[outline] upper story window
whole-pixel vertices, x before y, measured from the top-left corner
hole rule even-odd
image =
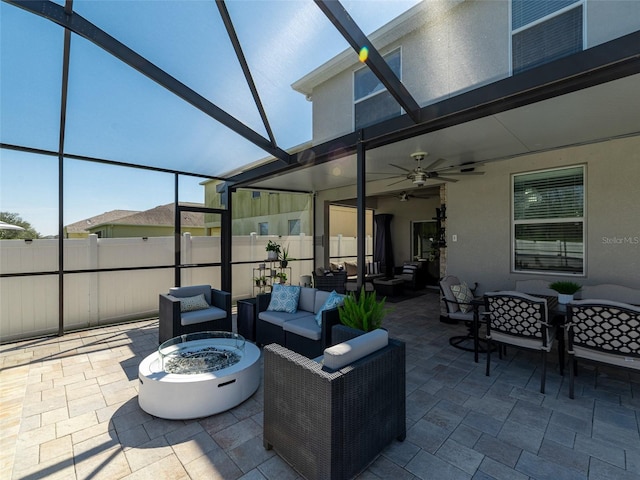
[[[268,235],[268,230],[269,230],[268,226],[269,226],[268,222],[259,222],[258,225],[258,234],[261,235]]]
[[[583,50],[584,0],[512,0],[512,72],[516,74],[535,67]]]
[[[584,166],[571,167],[513,175],[513,196],[512,200],[513,212],[512,243],[514,272],[531,272],[573,274],[581,275],[585,273],[585,230],[584,205],[585,193]]]
[[[375,123],[397,116],[401,114],[401,107],[384,86],[368,67],[357,70],[354,74],[354,126],[356,130]],[[387,63],[399,79],[401,79],[401,51],[398,49],[382,57]]]
[[[301,224],[300,219],[292,219],[288,220],[288,234],[291,235],[299,235],[301,232]]]

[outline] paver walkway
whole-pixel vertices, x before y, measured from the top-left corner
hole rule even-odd
[[[384,324],[392,336],[407,341],[407,440],[392,443],[359,478],[366,479],[552,479],[640,479],[640,375],[601,367],[597,380],[593,367],[581,366],[575,400],[568,399],[568,379],[559,376],[555,354],[550,355],[546,394],[539,394],[538,356],[511,349],[504,360],[495,359],[490,378],[484,375],[484,357],[475,365],[472,354],[449,347],[448,337],[464,332],[464,326],[439,323],[438,295],[433,292],[394,305]],[[282,480],[298,478],[295,472],[273,452],[262,447],[262,389],[240,406],[221,414],[194,421],[166,421],[143,413],[137,403],[137,366],[157,345],[157,321],[147,321],[68,334],[60,338],[33,340],[0,346],[0,479],[8,479],[236,479],[265,479]]]

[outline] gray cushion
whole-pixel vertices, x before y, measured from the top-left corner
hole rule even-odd
[[[185,326],[200,323],[226,318],[227,314],[225,310],[215,307],[210,307],[210,308],[199,310],[187,312],[183,312],[181,315],[181,325]]]
[[[282,326],[284,322],[287,322],[310,314],[307,312],[300,310],[295,313],[280,312],[274,311],[264,311],[259,313],[258,316],[259,319],[273,324],[275,325]]]
[[[315,304],[313,309],[313,313],[317,313],[322,307],[329,296],[330,296],[331,292],[327,291],[318,290],[316,293],[315,300]]]
[[[191,297],[196,296],[203,293],[208,304],[211,304],[211,285],[192,285],[194,286],[176,287],[172,287],[169,291],[169,295],[179,298],[186,297]]]
[[[324,366],[330,369],[337,370],[358,360],[388,345],[388,331],[381,329],[377,329],[347,341],[325,349],[324,354]]]
[[[321,330],[317,323],[313,314],[310,314],[303,317],[283,323],[283,330],[313,340],[320,340],[321,336]]]
[[[300,291],[300,296],[298,306],[298,310],[303,310],[309,312],[315,312],[315,300],[317,289],[313,288],[302,287]]]

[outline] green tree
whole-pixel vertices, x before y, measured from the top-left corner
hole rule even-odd
[[[0,221],[10,224],[22,227],[25,230],[10,230],[0,229],[0,239],[35,239],[40,238],[40,234],[33,228],[29,222],[23,220],[17,213],[5,212],[0,212]]]

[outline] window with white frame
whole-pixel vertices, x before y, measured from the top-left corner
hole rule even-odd
[[[512,12],[512,72],[516,74],[554,60],[582,51],[584,47],[583,33],[584,15],[584,0],[512,0],[511,4]]]
[[[299,235],[301,232],[301,228],[300,219],[292,219],[288,220],[288,234],[291,235]]]
[[[354,74],[354,126],[356,130],[375,123],[397,116],[401,114],[401,107],[380,81],[368,67],[357,70]],[[398,49],[382,57],[400,80],[401,78],[401,51]]]
[[[570,167],[512,175],[513,211],[512,244],[513,252],[513,271],[518,272],[560,273],[581,275],[585,273],[585,170],[583,165]]]

